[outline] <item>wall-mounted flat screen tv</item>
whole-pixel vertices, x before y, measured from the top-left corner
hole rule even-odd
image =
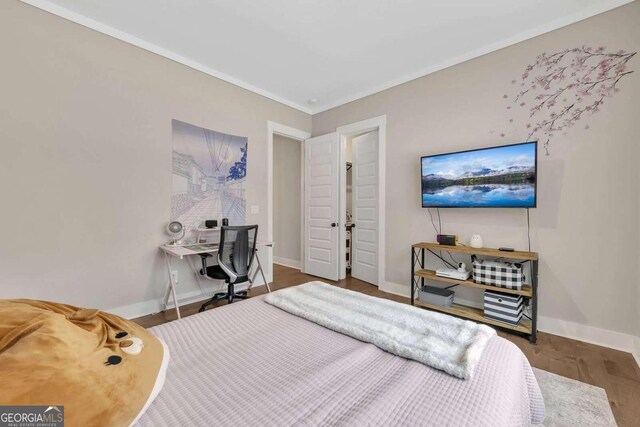
[[[464,208],[475,207],[498,208],[536,208],[537,152],[537,141],[517,144],[421,157],[422,191],[422,208]]]

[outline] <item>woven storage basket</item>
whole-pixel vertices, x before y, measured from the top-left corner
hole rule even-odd
[[[517,290],[521,289],[525,279],[523,267],[520,263],[499,262],[493,261],[479,260],[474,254],[472,258],[473,280],[475,283],[495,286],[510,289]]]

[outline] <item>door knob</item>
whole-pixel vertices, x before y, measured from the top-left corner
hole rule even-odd
[[[337,227],[338,224],[334,222],[332,224],[331,222],[331,227]]]

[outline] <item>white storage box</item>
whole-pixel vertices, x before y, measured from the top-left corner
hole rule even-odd
[[[523,315],[524,305],[524,299],[522,295],[515,295],[485,290],[484,293],[484,318],[507,323],[511,325],[518,325]]]
[[[474,254],[472,257],[473,281],[476,283],[495,286],[510,289],[519,290],[521,289],[525,279],[523,268],[521,264],[517,263],[499,262],[494,261],[478,260]]]

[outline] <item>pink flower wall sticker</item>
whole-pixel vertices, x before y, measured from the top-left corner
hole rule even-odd
[[[526,67],[522,73],[518,91],[513,97],[506,94],[502,96],[509,104],[506,108],[512,112],[516,109],[524,109],[529,118],[522,125],[527,134],[527,140],[537,139],[542,142],[546,155],[550,154],[550,142],[556,134],[566,134],[567,130],[588,117],[599,112],[603,107],[605,100],[620,91],[620,81],[635,71],[627,69],[628,63],[637,53],[620,50],[614,53],[606,52],[605,47],[594,48],[583,46],[550,54],[544,53],[538,55],[534,63]],[[511,80],[512,86],[518,86],[518,80]],[[584,129],[590,129],[587,124]]]

